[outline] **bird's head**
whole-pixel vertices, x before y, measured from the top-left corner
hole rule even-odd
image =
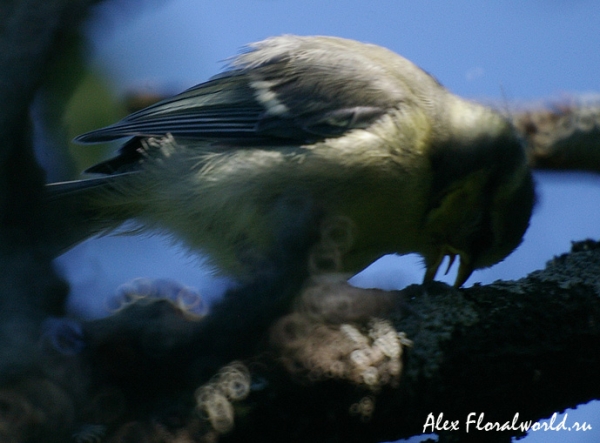
[[[528,227],[535,201],[534,183],[527,164],[522,142],[510,123],[496,112],[472,103],[462,101],[455,110],[460,113],[454,117],[448,135],[440,146],[432,150],[430,159],[434,177],[429,208],[426,216],[425,225],[431,239],[429,252],[425,254],[426,273],[425,282],[433,280],[445,256],[450,256],[449,269],[457,255],[461,260],[454,286],[459,287],[464,284],[474,270],[491,266],[501,261],[519,246]]]

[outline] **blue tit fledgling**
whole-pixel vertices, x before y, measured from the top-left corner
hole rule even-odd
[[[96,233],[113,228],[128,219],[135,219],[145,227],[166,230],[195,250],[205,251],[218,269],[242,279],[250,278],[256,267],[272,256],[282,232],[303,216],[304,206],[280,203],[298,195],[325,217],[349,219],[353,226],[352,243],[343,254],[343,271],[358,271],[386,253],[419,253],[426,264],[425,281],[433,280],[444,257],[461,258],[455,285],[460,287],[475,269],[488,267],[506,258],[520,243],[527,228],[534,203],[534,186],[521,141],[509,121],[492,109],[455,96],[413,63],[382,47],[334,37],[305,37],[286,35],[254,43],[231,61],[226,71],[182,93],[137,112],[112,125],[77,137],[78,142],[91,143],[129,137],[117,156],[87,170],[105,177],[48,186],[50,202],[75,204],[83,228],[74,229],[66,235],[61,249]]]

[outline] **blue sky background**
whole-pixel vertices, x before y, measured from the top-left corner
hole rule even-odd
[[[145,0],[130,4],[108,2],[97,9],[88,27],[92,45],[89,61],[105,71],[119,92],[144,89],[177,92],[205,80],[220,70],[225,59],[237,53],[244,44],[282,33],[335,35],[379,44],[400,53],[434,75],[453,92],[462,96],[499,104],[581,96],[592,97],[600,92],[600,3],[592,0],[499,0],[492,2],[457,0],[347,0]],[[229,284],[227,279],[211,277],[201,265],[201,258],[189,256],[163,238],[125,237],[106,237],[86,242],[57,260],[57,265],[72,283],[71,307],[86,316],[104,315],[107,301],[119,285],[136,277],[171,278],[197,288],[207,298],[217,297]],[[552,256],[568,251],[572,239],[597,238],[600,225],[600,180],[596,175],[537,173],[536,178],[540,200],[522,246],[502,263],[488,270],[475,272],[467,284],[517,278],[542,267]],[[416,258],[386,257],[353,280],[357,285],[396,288],[420,281],[423,270]],[[538,432],[526,437],[524,442],[600,442],[600,405],[596,402],[569,412],[568,423],[585,421],[594,428],[587,432]],[[106,294],[106,298],[90,298],[88,294]],[[453,281],[452,271],[446,281]]]

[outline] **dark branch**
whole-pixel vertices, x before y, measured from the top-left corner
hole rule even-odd
[[[527,142],[527,148],[530,165],[535,168],[542,169],[567,170],[576,170],[596,172],[600,172],[600,107],[597,100],[593,103],[577,103],[575,99],[573,103],[560,103],[547,107],[534,108],[524,111],[517,111],[514,116],[515,125],[522,134]]]
[[[93,1],[51,0],[3,0],[0,4],[0,137],[0,258],[0,414],[0,440],[7,443],[33,441],[63,441],[72,424],[73,414],[69,400],[59,394],[63,391],[52,379],[51,372],[38,348],[39,326],[46,315],[63,315],[67,291],[66,285],[57,278],[52,268],[50,255],[45,252],[42,233],[46,232],[44,215],[40,210],[41,195],[44,181],[43,174],[34,157],[29,112],[32,100],[48,72],[48,66],[54,55],[60,53],[64,33],[72,30],[83,17],[83,12]]]
[[[469,434],[464,433],[469,412],[485,413],[485,422],[511,422],[519,412],[519,422],[544,418],[556,412],[600,397],[600,384],[595,376],[599,365],[597,349],[600,344],[600,288],[596,276],[600,274],[600,248],[595,242],[577,243],[575,252],[554,259],[544,271],[535,272],[522,280],[456,290],[440,283],[429,287],[413,286],[398,292],[356,289],[336,279],[312,280],[296,298],[293,309],[262,332],[242,322],[237,330],[229,309],[238,301],[228,298],[212,317],[208,331],[201,321],[186,320],[185,313],[164,299],[146,298],[109,318],[82,325],[87,351],[67,359],[91,369],[93,390],[86,393],[86,414],[79,417],[82,422],[102,423],[122,436],[141,431],[149,436],[168,431],[172,435],[184,435],[196,442],[218,437],[223,441],[322,442],[375,442],[406,437],[435,429],[424,429],[429,414],[459,421],[460,431],[440,432],[444,441],[507,441],[522,431],[492,432],[477,431],[472,424]],[[250,379],[239,375],[238,386],[250,392],[242,398],[228,398],[220,377],[209,379],[236,354]],[[201,344],[208,339],[219,342],[218,353],[212,348],[210,360]],[[108,394],[114,406],[110,414],[99,399]],[[389,332],[387,349],[376,339]],[[107,413],[110,420],[93,419]],[[236,294],[253,299],[257,294]],[[388,351],[398,345],[399,354]]]

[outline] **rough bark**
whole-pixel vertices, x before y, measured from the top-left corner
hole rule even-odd
[[[227,309],[220,309],[209,329],[176,315],[178,308],[163,299],[147,298],[112,317],[84,325],[88,364],[97,372],[91,384],[119,398],[122,414],[114,423],[120,436],[139,431],[148,437],[169,429],[168,423],[179,423],[169,435],[184,435],[192,441],[221,441],[324,442],[371,442],[386,441],[439,430],[443,441],[510,441],[511,436],[524,435],[518,426],[529,420],[536,421],[557,412],[600,397],[600,383],[595,376],[599,364],[600,328],[600,250],[597,243],[586,242],[575,245],[576,252],[553,259],[544,271],[537,271],[522,280],[456,290],[442,284],[414,286],[395,292],[355,289],[338,280],[308,284],[295,301],[293,309],[266,331],[247,334],[230,326],[235,319]],[[392,325],[394,332],[410,340],[401,346],[402,371],[398,374],[389,369],[390,358],[384,357],[361,366],[351,354],[362,346],[342,330],[350,325],[374,349],[374,320]],[[219,379],[217,367],[227,367],[232,348],[248,378],[238,382],[248,388],[247,398],[228,398]],[[517,413],[516,428],[504,432],[476,430],[476,421],[483,412],[485,423],[512,423]],[[425,428],[429,414],[450,421],[458,421],[459,431]],[[205,337],[219,337],[219,351],[208,360],[205,349],[197,344]],[[208,400],[198,395],[198,388],[223,394]],[[364,369],[370,366],[376,377],[368,382]],[[466,433],[467,417],[474,412],[474,421]],[[235,298],[224,303],[234,306]]]

